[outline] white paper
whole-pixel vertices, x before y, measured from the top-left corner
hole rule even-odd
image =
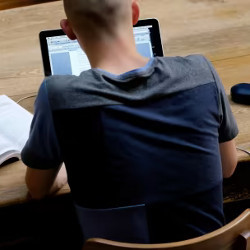
[[[12,157],[18,153],[20,153],[26,142],[29,136],[30,127],[33,115],[11,99],[5,95],[1,95],[0,98],[0,165],[4,161]]]

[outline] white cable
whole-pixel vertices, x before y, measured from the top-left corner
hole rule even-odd
[[[250,151],[237,147],[236,148],[241,151],[246,153],[246,154],[250,155]]]
[[[30,95],[22,98],[15,103],[19,104],[21,101],[34,97],[36,97],[36,94],[32,94],[34,95]]]

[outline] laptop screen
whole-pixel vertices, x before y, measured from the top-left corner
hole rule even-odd
[[[74,75],[79,76],[81,72],[90,69],[91,67],[87,56],[81,48],[77,40],[71,40],[64,34],[62,30],[56,30],[54,31],[44,31],[40,33],[40,39],[43,58],[45,73],[46,76],[51,75]],[[150,24],[148,19],[143,21],[134,27],[134,35],[137,49],[140,54],[146,57],[162,56],[163,55],[161,43],[157,40],[155,34],[160,33],[155,31],[154,23]],[[160,49],[157,47],[161,47]]]

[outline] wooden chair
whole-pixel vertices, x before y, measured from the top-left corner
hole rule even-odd
[[[178,242],[157,244],[142,244],[126,243],[111,241],[103,239],[95,238],[87,240],[84,246],[83,245],[83,250],[250,250],[250,209],[247,209],[239,216],[231,222],[219,229],[207,234],[200,237]]]

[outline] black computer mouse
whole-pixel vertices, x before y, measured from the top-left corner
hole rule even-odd
[[[231,89],[231,96],[233,101],[237,103],[243,104],[247,104],[250,105],[250,83],[241,83],[234,85]]]

